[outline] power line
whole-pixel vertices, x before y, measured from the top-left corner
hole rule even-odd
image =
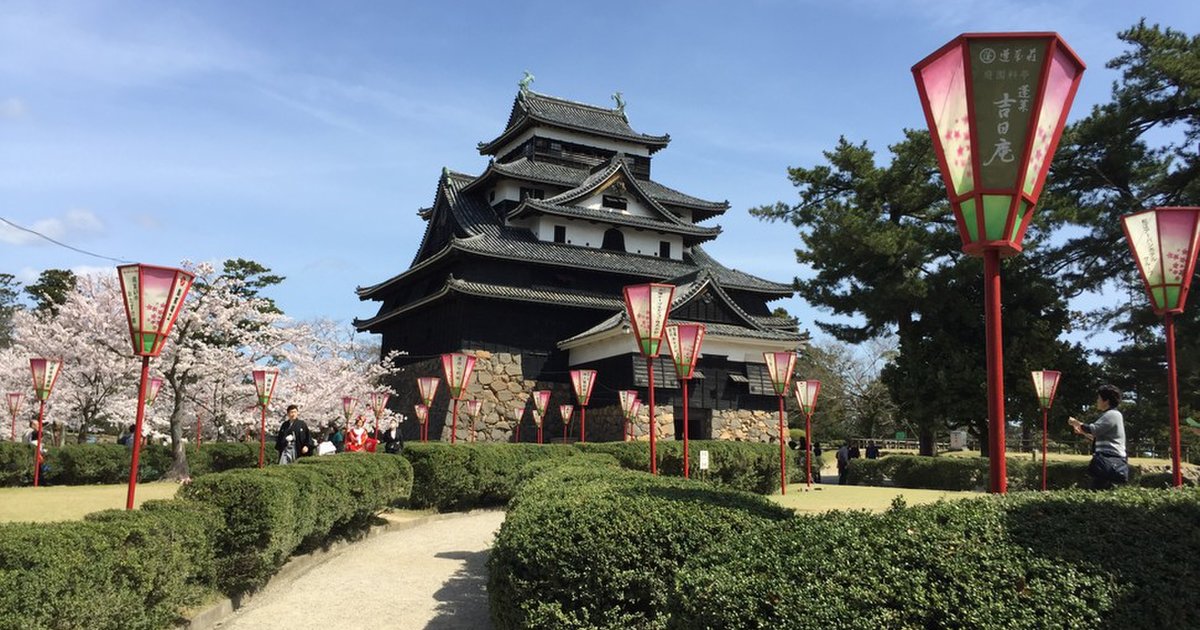
[[[0,221],[14,228],[34,235],[52,243],[70,250],[90,256],[115,262],[122,263],[132,263],[133,261],[106,256],[78,248],[59,241],[51,237],[32,229],[17,224],[1,216]]]

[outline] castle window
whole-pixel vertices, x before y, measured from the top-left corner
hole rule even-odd
[[[624,252],[626,251],[623,233],[619,230],[615,228],[611,228],[605,232],[602,244],[600,249]]]
[[[625,210],[627,207],[627,201],[625,198],[616,196],[604,195],[602,199],[602,206],[606,208],[621,210]]]
[[[554,243],[566,243],[566,226],[554,225]]]
[[[668,241],[660,241],[660,245],[659,256],[663,258],[671,258],[671,243]]]

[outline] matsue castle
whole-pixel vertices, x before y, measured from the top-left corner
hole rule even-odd
[[[382,334],[382,353],[403,350],[404,374],[396,384],[398,409],[410,417],[417,401],[416,376],[441,376],[440,353],[467,352],[478,358],[467,397],[484,401],[475,425],[479,441],[512,441],[520,421],[523,442],[535,435],[528,392],[538,388],[555,391],[545,421],[547,435],[562,438],[558,404],[574,403],[568,370],[582,368],[598,370],[597,384],[587,411],[587,440],[622,440],[623,424],[616,391],[637,388],[641,400],[648,398],[646,361],[637,351],[622,299],[623,286],[660,281],[676,286],[669,322],[703,322],[708,330],[689,392],[690,439],[777,440],[777,406],[762,352],[801,348],[807,339],[794,319],[772,316],[770,302],[793,295],[791,286],[727,268],[702,248],[722,232],[711,221],[729,210],[729,202],[695,198],[653,179],[653,157],[669,144],[670,136],[641,134],[631,127],[619,94],[616,108],[598,107],[530,91],[528,77],[520,86],[504,129],[493,139],[478,144],[479,153],[490,157],[487,168],[476,176],[443,169],[432,205],[417,211],[428,225],[409,269],[357,291],[360,298],[381,303],[376,316],[354,322],[359,330]],[[658,438],[682,438],[680,385],[665,349],[655,365]],[[450,403],[443,383],[429,416],[431,440],[449,434]],[[643,439],[649,430],[644,412],[634,435]],[[458,436],[462,440],[470,420],[460,413]],[[416,421],[403,427],[409,438],[417,435]]]

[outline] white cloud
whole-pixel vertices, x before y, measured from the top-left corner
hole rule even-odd
[[[50,245],[51,243],[33,232],[38,233],[59,241],[69,241],[101,233],[105,230],[103,223],[92,211],[84,209],[72,209],[60,217],[53,217],[36,220],[30,225],[22,225],[30,231],[22,230],[5,223],[0,223],[0,242],[13,245]]]
[[[0,119],[16,119],[24,117],[27,112],[27,108],[23,100],[15,97],[10,97],[0,101]]]

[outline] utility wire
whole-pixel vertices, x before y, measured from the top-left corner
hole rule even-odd
[[[34,235],[52,243],[79,253],[98,258],[120,263],[132,263],[133,261],[106,256],[78,248],[59,241],[51,237],[29,228],[17,224],[1,216],[0,221],[14,228]]]

